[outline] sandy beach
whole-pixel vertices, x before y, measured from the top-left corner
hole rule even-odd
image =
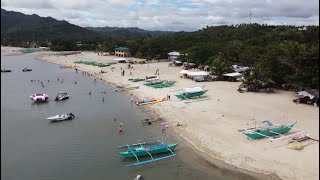
[[[205,152],[209,161],[220,160],[239,168],[259,173],[268,174],[275,174],[283,179],[298,180],[305,179],[314,180],[319,178],[319,145],[316,143],[305,146],[303,150],[297,151],[286,148],[287,139],[271,142],[266,138],[258,140],[248,140],[246,136],[237,129],[252,127],[255,119],[258,125],[262,125],[262,120],[270,120],[276,124],[289,123],[299,121],[295,127],[311,134],[312,138],[319,139],[319,108],[313,106],[293,103],[292,100],[297,96],[292,92],[276,90],[274,94],[262,93],[241,93],[237,92],[238,87],[241,82],[226,82],[222,81],[208,82],[195,82],[190,79],[180,78],[181,67],[169,67],[169,62],[142,64],[134,64],[132,69],[127,69],[126,64],[117,64],[107,67],[98,67],[89,65],[77,64],[73,62],[78,60],[104,62],[114,62],[115,56],[98,56],[97,53],[85,52],[78,54],[65,56],[61,55],[53,55],[57,52],[37,52],[29,55],[39,55],[39,60],[64,65],[76,65],[79,70],[88,72],[95,75],[98,78],[115,85],[140,85],[140,89],[128,91],[137,100],[166,97],[169,93],[171,100],[147,106],[168,122],[170,129],[189,142],[199,151]],[[193,86],[199,86],[209,90],[206,95],[211,98],[210,100],[190,103],[186,103],[176,98],[173,91]],[[159,78],[165,80],[173,80],[177,82],[174,86],[168,88],[156,89],[142,85],[145,82],[137,82],[133,83],[127,80],[130,78],[144,78],[155,74],[157,68],[159,71]],[[121,68],[125,70],[125,76],[121,76]],[[107,73],[100,74],[100,70],[107,71]],[[140,59],[132,58],[126,58],[138,61]],[[182,126],[176,127],[178,121]],[[296,132],[299,130],[294,129],[289,132]]]

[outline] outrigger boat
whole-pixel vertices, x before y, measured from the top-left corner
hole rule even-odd
[[[167,82],[163,82],[159,84],[151,85],[150,86],[150,87],[157,88],[161,88],[170,87],[174,85],[175,83],[175,81],[171,81]]]
[[[128,144],[120,146],[117,147],[120,148],[128,148],[128,150],[126,151],[118,152],[122,157],[127,158],[136,158],[137,162],[127,165],[128,166],[132,166],[144,164],[153,162],[169,158],[176,156],[177,155],[173,152],[176,147],[180,144],[180,142],[172,144],[167,145],[168,133],[167,136],[165,140],[154,140],[141,143],[134,144],[128,145]],[[166,153],[166,152],[170,152],[171,154],[170,155],[157,158],[155,158],[151,155],[155,154]],[[150,156],[151,159],[144,161],[139,161],[138,157],[142,157],[143,156]]]
[[[146,79],[139,78],[135,78],[133,79],[128,79],[129,81],[134,82],[144,81]]]
[[[162,102],[166,100],[166,98],[157,98],[159,99],[155,99],[140,101],[135,103],[135,104],[140,106],[143,105],[154,104],[160,102]]]
[[[149,82],[144,83],[144,85],[149,86],[156,85],[157,84],[161,84],[165,81],[162,81],[158,79],[157,80]]]
[[[203,88],[199,87],[193,87],[191,88],[186,88],[183,90],[178,91],[176,94],[174,94],[176,97],[183,100],[188,99],[199,97],[205,94],[208,90],[204,90]]]
[[[266,137],[271,138],[273,137],[271,136],[277,136],[275,135],[281,136],[286,133],[290,131],[297,122],[296,120],[296,122],[283,125],[277,125],[273,126],[273,124],[269,121],[262,121],[265,122],[269,125],[267,126],[254,128],[246,129],[248,130],[243,130],[242,133],[252,139],[258,139]]]
[[[140,87],[138,86],[132,86],[130,87],[119,87],[115,89],[116,92],[120,92],[132,90],[137,89]]]

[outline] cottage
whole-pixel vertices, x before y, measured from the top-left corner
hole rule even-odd
[[[124,57],[129,57],[130,55],[129,49],[125,47],[119,47],[115,48],[115,56]]]

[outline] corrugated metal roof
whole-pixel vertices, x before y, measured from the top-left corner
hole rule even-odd
[[[124,47],[119,47],[115,48],[115,50],[128,50],[128,48]]]

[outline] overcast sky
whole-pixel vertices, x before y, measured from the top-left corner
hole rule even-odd
[[[115,27],[137,27],[148,30],[191,31],[197,30],[207,26],[226,25],[237,24],[250,22],[250,11],[252,14],[251,22],[255,23],[266,24],[306,25],[319,25],[319,0],[1,0],[1,6],[3,9],[21,12],[25,14],[35,14],[46,17],[49,16],[59,20],[65,20],[69,22],[83,27],[87,26],[100,27],[108,26]]]

